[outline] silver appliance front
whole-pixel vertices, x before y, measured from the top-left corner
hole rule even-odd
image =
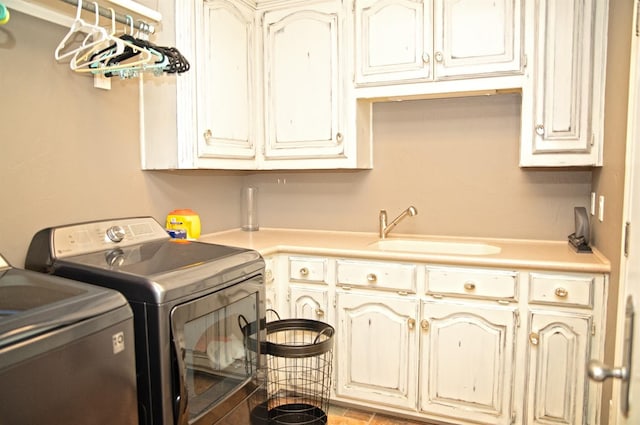
[[[114,291],[54,276],[50,276],[10,267],[0,256],[0,423],[16,425],[26,424],[71,424],[104,425],[109,424],[138,425],[138,411],[134,349],[134,327],[131,309],[122,295]]]
[[[214,425],[232,411],[260,385],[258,354],[245,349],[241,327],[244,322],[265,323],[264,290],[263,282],[264,262],[258,252],[239,248],[169,238],[164,229],[149,216],[76,224],[45,229],[35,234],[28,251],[25,266],[34,270],[71,278],[120,291],[129,302],[134,315],[136,359],[140,425]]]

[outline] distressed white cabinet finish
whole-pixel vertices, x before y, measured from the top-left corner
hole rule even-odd
[[[289,318],[302,318],[322,321],[333,325],[333,314],[329,307],[330,287],[328,283],[328,259],[320,257],[302,256],[291,256],[285,257],[288,263],[287,312]]]
[[[414,417],[423,420],[460,425],[502,425],[521,424],[598,425],[602,394],[601,387],[587,380],[585,370],[588,359],[603,359],[608,276],[601,273],[574,273],[450,265],[304,255],[279,256],[280,288],[289,299],[287,305],[291,316],[326,321],[336,328],[334,351],[334,399],[340,402]]]
[[[278,283],[276,279],[278,260],[276,256],[264,257],[265,265],[265,304],[265,310],[273,310],[278,312],[278,304],[279,298]],[[267,316],[270,321],[272,318],[270,314]]]
[[[417,369],[417,321],[419,305],[418,300],[395,295],[355,292],[338,290],[336,295],[337,299],[337,319],[338,335],[335,360],[336,380],[335,392],[338,397],[369,403],[380,404],[407,409],[415,409],[417,393],[415,374]]]
[[[434,48],[435,76],[439,78],[460,77],[475,77],[492,74],[520,72],[521,66],[521,43],[522,17],[520,0],[434,0],[435,7],[434,20]]]
[[[294,0],[256,2],[249,0],[188,0],[175,7],[176,39],[166,45],[176,45],[189,60],[192,70],[175,79],[176,89],[168,98],[175,99],[175,121],[177,133],[173,136],[156,128],[159,120],[174,120],[164,103],[160,112],[156,93],[167,89],[142,84],[141,133],[143,169],[330,169],[371,168],[371,101],[356,102],[348,75],[354,60],[346,53],[344,21],[345,9],[341,0],[308,1]],[[356,126],[356,114],[361,118]]]
[[[602,165],[603,115],[608,7],[608,0],[570,0],[562,1],[536,0],[529,5],[532,56],[535,55],[535,60],[523,90],[521,157],[521,166],[563,166]]]
[[[410,80],[430,79],[433,73],[430,60],[433,43],[432,10],[432,0],[353,0],[356,62],[355,67],[355,78],[357,84]]]
[[[265,13],[262,19],[264,54],[264,73],[266,133],[264,151],[265,160],[295,157],[307,158],[344,156],[344,111],[345,94],[342,82],[345,77],[343,61],[339,54],[339,41],[342,37],[341,2],[333,1],[292,7]]]
[[[584,274],[572,274],[536,272],[529,275],[528,350],[528,376],[526,397],[527,413],[527,423],[539,425],[554,424],[586,424],[597,423],[598,405],[601,387],[588,380],[586,373],[586,365],[591,358],[603,358],[605,285],[603,276]]]
[[[490,75],[521,73],[522,13],[521,0],[353,0],[355,38],[356,70],[355,76],[357,84],[367,84],[438,80],[453,78],[472,78]]]
[[[586,315],[562,315],[545,312],[532,311],[530,319],[529,350],[529,359],[527,397],[527,423],[540,425],[552,423],[557,424],[585,424],[584,408],[586,399],[585,388],[587,383],[586,364],[589,358],[590,324],[590,317]]]
[[[294,318],[301,318],[321,321],[332,324],[329,317],[329,289],[326,287],[316,287],[309,285],[290,284],[288,291],[289,311],[289,317]]]
[[[420,410],[427,413],[487,424],[511,424],[514,375],[516,325],[518,316],[517,307],[503,307],[481,303],[428,301],[422,304],[420,327],[421,331],[419,384],[420,388]]]
[[[200,44],[198,50],[204,53],[197,70],[198,85],[202,88],[197,92],[198,100],[198,143],[197,150],[199,158],[235,158],[252,160],[256,157],[255,137],[256,103],[254,85],[256,66],[254,56],[254,18],[252,10],[241,3],[217,0],[210,0],[202,3],[202,27],[204,31],[203,37],[196,38],[196,42]]]

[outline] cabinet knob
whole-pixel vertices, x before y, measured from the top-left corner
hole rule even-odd
[[[408,318],[407,322],[408,326],[409,329],[412,330],[415,328],[416,320],[412,318]]]
[[[368,283],[372,283],[372,284],[377,282],[377,278],[376,274],[372,273],[368,273],[366,277]]]
[[[474,282],[466,282],[464,285],[464,289],[467,291],[474,291],[476,288],[476,286]]]
[[[336,139],[337,143],[342,143],[343,141],[343,134],[341,132],[337,132],[339,133],[336,133]]]
[[[430,56],[429,54],[425,52],[422,57],[424,64],[429,64],[430,62]]]
[[[304,267],[300,269],[299,272],[301,276],[306,277],[309,275],[309,271],[308,268]]]
[[[205,141],[208,142],[213,138],[212,131],[209,129],[207,129],[203,134]]]
[[[538,345],[539,343],[539,334],[535,332],[531,332],[529,336],[529,340],[532,345]]]
[[[545,129],[543,125],[541,124],[537,125],[536,124],[535,130],[536,134],[540,136],[544,136],[545,132]]]
[[[444,62],[443,61],[444,56],[443,56],[442,52],[436,52],[434,56],[436,62],[440,63]]]
[[[430,324],[427,319],[423,319],[420,324],[421,328],[424,332],[428,332],[430,328]]]
[[[324,312],[322,309],[317,309],[316,312],[316,316],[319,317],[323,317],[325,313]]]
[[[555,295],[560,298],[566,298],[568,295],[568,291],[564,288],[560,287],[555,289]]]

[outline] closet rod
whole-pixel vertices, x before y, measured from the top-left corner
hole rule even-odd
[[[155,32],[155,27],[148,23],[140,20],[136,20],[131,16],[116,12],[115,13],[115,20],[120,23],[127,25],[133,25],[133,27],[147,33],[152,34]],[[157,17],[145,12],[141,10],[131,9],[134,13],[159,22],[160,18],[160,14],[154,11],[151,12],[158,15]],[[89,0],[82,0],[82,9],[95,13],[96,4]],[[99,14],[104,17],[110,19],[113,17],[110,9],[105,7],[97,6]],[[63,2],[77,6],[78,4],[78,0],[62,0]]]

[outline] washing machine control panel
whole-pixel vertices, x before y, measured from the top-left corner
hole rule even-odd
[[[53,228],[52,241],[56,256],[63,257],[88,253],[118,247],[123,247],[155,240],[171,238],[164,229],[153,217],[136,217],[83,223]]]

